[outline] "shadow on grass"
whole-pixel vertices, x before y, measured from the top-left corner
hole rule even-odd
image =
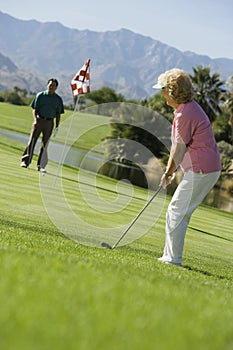
[[[213,273],[209,271],[195,267],[189,266],[191,265],[187,265],[183,264],[181,268],[179,267],[175,267],[178,269],[194,272],[201,274],[204,276],[210,277],[213,278],[217,278],[221,280],[225,280],[232,281],[232,279],[230,277],[221,275],[217,273]],[[129,253],[133,253],[139,256],[142,255],[147,256],[154,259],[156,263],[161,264],[161,262],[157,262],[157,258],[160,257],[156,255],[156,252],[142,248],[128,247],[124,247],[124,249],[128,250]],[[168,266],[172,266],[170,265],[165,265]]]
[[[102,187],[95,184],[85,183],[87,182],[80,181],[66,177],[67,176],[61,176],[50,173],[47,173],[46,176],[48,175],[56,178],[55,179],[54,185],[56,183],[56,179],[58,178],[64,180],[75,183],[77,184],[77,183],[85,185],[92,188],[102,190],[106,192],[108,192],[119,195],[124,196],[128,198],[131,198],[131,196],[122,192],[117,191]],[[138,197],[134,196],[134,198],[139,200],[145,202],[145,199]]]
[[[199,273],[205,276],[216,278],[217,278],[221,280],[225,280],[232,281],[232,279],[226,276],[225,276],[218,274],[212,273],[208,271],[203,270],[199,268],[192,267],[187,265],[183,265],[182,267],[187,270],[190,271]]]
[[[38,225],[34,225],[31,223],[23,223],[19,221],[15,218],[16,219],[12,219],[2,218],[0,221],[0,225],[6,229],[12,229],[12,228],[17,230],[18,229],[27,232],[31,232],[31,231],[42,234],[47,235],[64,237],[64,235],[57,230],[56,229],[46,228],[42,225],[40,226],[42,227],[38,227]]]
[[[207,232],[203,230],[202,230],[189,226],[188,228],[196,231],[202,233],[206,234],[210,236],[225,240],[231,242],[233,242],[233,240],[226,238],[215,234],[209,233],[211,232]]]

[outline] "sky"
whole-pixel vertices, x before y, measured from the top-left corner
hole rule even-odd
[[[98,32],[118,30],[122,28],[128,29],[136,33],[147,36],[173,47],[181,51],[191,51],[201,55],[206,55],[212,58],[218,58],[223,57],[233,59],[233,0],[64,0],[44,0],[29,2],[26,0],[0,0],[0,11],[8,14],[18,19],[28,20],[35,19],[40,22],[59,22],[67,27],[82,30],[87,29]]]

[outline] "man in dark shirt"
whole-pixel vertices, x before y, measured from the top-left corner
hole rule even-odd
[[[58,86],[58,81],[52,78],[48,80],[47,86],[47,90],[37,93],[31,104],[33,111],[34,122],[33,123],[31,133],[28,144],[22,156],[21,167],[27,168],[31,163],[36,143],[41,133],[42,133],[42,139],[40,151],[37,163],[38,170],[44,173],[46,172],[45,168],[48,162],[48,158],[47,149],[48,145],[54,126],[54,119],[56,119],[54,134],[57,133],[60,121],[60,115],[64,113],[64,108],[62,98],[57,94],[55,92]]]

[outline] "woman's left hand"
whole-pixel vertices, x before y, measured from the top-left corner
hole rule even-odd
[[[160,186],[162,186],[163,190],[164,189],[169,185],[171,184],[175,177],[175,173],[174,173],[171,175],[166,174],[164,173],[161,179]]]

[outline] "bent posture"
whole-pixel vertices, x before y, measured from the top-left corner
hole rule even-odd
[[[166,215],[166,238],[163,256],[157,260],[166,263],[181,266],[185,235],[191,216],[195,210],[215,184],[220,176],[221,165],[219,153],[208,116],[194,99],[194,93],[191,80],[188,73],[180,69],[174,68],[160,75],[157,83],[152,87],[161,89],[162,95],[165,99],[168,105],[174,109],[174,115],[171,138],[172,144],[169,158],[165,172],[161,179],[161,185],[165,188],[171,183],[178,167],[182,169],[184,175],[175,192],[168,207]]]

